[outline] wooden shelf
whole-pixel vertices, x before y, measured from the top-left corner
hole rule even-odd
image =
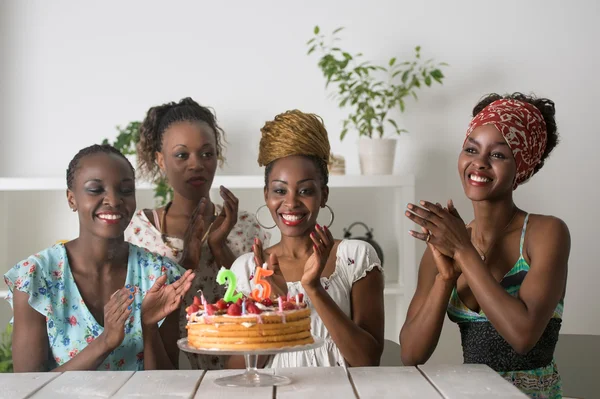
[[[335,188],[392,187],[401,187],[414,186],[415,182],[414,175],[386,175],[374,176],[350,175],[338,176],[330,176],[329,187]],[[52,177],[48,178],[32,177],[24,178],[0,178],[0,192],[5,191],[58,191],[66,189],[66,183],[64,178]],[[252,189],[263,188],[264,184],[264,177],[260,175],[216,175],[213,184],[214,189],[222,185],[231,189]],[[151,190],[154,186],[147,182],[142,181],[137,184],[137,190]]]

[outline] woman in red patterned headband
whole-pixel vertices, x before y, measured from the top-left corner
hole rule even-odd
[[[451,320],[459,325],[465,363],[487,364],[532,398],[562,398],[561,382],[553,356],[561,325],[570,247],[569,230],[564,222],[556,217],[526,213],[513,203],[513,191],[542,168],[545,159],[558,142],[553,101],[516,94],[507,96],[489,95],[475,107],[459,159],[458,168],[465,193],[473,204],[475,219],[466,226],[450,200],[446,207],[421,200],[420,205],[408,204],[406,216],[422,227],[420,232],[410,231],[411,236],[427,242],[427,249],[421,261],[418,285],[400,335],[403,362],[407,365],[423,364],[432,354],[438,341],[446,311]]]

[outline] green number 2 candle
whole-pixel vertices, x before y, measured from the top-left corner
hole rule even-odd
[[[228,285],[226,292],[223,299],[227,302],[235,302],[243,296],[241,292],[234,295],[236,290],[237,280],[235,274],[230,270],[224,269],[226,268],[221,268],[216,278],[217,283],[221,285]]]

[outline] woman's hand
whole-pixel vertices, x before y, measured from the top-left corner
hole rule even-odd
[[[190,218],[190,222],[187,228],[184,238],[184,251],[181,264],[188,268],[196,268],[200,262],[202,250],[202,239],[205,233],[205,229],[204,216],[207,202],[206,198],[202,198],[195,209]]]
[[[222,185],[220,188],[220,194],[224,201],[223,204],[222,210],[213,223],[208,236],[208,244],[212,251],[217,250],[225,246],[227,238],[233,228],[237,222],[238,214],[238,205],[239,201],[235,195],[229,190]]]
[[[112,350],[116,349],[123,341],[125,337],[125,324],[131,314],[135,289],[127,286],[120,289],[114,293],[104,307],[104,329],[99,338],[103,340],[106,346]]]
[[[433,244],[427,242],[427,245],[431,250],[438,273],[439,277],[445,281],[456,283],[456,282],[462,271],[456,261],[451,258],[447,256],[442,254]],[[427,234],[428,232],[426,229],[422,228],[423,233]]]
[[[274,254],[270,254],[267,260],[267,269],[275,272],[270,276],[266,277],[265,280],[272,286],[272,295],[279,296],[287,296],[288,290],[286,281],[279,267],[277,256]],[[254,259],[256,267],[262,267],[264,263],[262,243],[259,238],[255,238],[253,248]]]
[[[409,203],[407,207],[409,210],[405,214],[408,218],[420,226],[424,232],[408,231],[412,236],[430,244],[438,250],[441,254],[454,259],[458,252],[472,245],[470,235],[462,219],[455,208],[451,200],[448,200],[448,208],[443,208],[439,204],[435,204],[425,201],[420,201],[421,207]]]
[[[173,283],[166,285],[167,278],[166,274],[161,275],[147,292],[142,303],[141,313],[142,315],[142,325],[149,326],[155,325],[161,320],[165,318],[180,307],[183,297],[191,286],[195,275],[188,269],[181,278]]]
[[[334,239],[331,233],[327,227],[321,227],[318,223],[315,227],[315,231],[310,234],[313,244],[313,254],[308,259],[304,267],[304,272],[301,281],[302,286],[306,288],[313,288],[319,285],[321,275],[325,267],[331,251],[334,245]]]

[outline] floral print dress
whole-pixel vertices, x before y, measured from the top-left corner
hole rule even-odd
[[[179,250],[178,257],[174,256],[172,249],[163,242],[160,230],[160,219],[156,211],[152,210],[154,225],[148,218],[143,210],[139,210],[134,215],[125,233],[125,239],[130,242],[162,255],[170,258],[176,262],[180,262],[183,248],[183,240],[175,237],[167,237],[171,246]],[[220,285],[216,281],[216,277],[221,266],[216,264],[215,258],[211,254],[208,244],[204,243],[202,250],[202,255],[199,265],[194,269],[195,277],[191,288],[185,296],[180,315],[180,337],[187,337],[187,321],[185,308],[193,303],[193,297],[201,291],[209,303],[213,303],[225,295],[225,287]],[[269,246],[270,234],[262,229],[253,215],[244,211],[239,211],[237,221],[227,239],[227,244],[233,255],[237,257],[251,250],[255,238],[259,238],[265,248]],[[186,353],[192,368],[208,370],[223,369],[226,365],[227,357],[221,356],[198,355]],[[222,206],[215,204],[217,213],[221,212]]]
[[[36,254],[18,263],[3,276],[10,292],[6,299],[13,307],[13,294],[15,289],[29,295],[28,303],[34,309],[46,317],[46,322],[50,352],[48,368],[50,370],[62,365],[74,357],[103,332],[103,328],[89,311],[82,297],[71,272],[64,244],[59,243]],[[182,268],[170,260],[157,255],[137,246],[130,244],[125,285],[130,285],[134,299],[131,316],[125,325],[125,337],[122,343],[103,361],[98,370],[143,370],[143,344],[141,320],[141,305],[146,293],[152,286],[157,278],[166,273],[168,284],[177,281],[184,272]]]

